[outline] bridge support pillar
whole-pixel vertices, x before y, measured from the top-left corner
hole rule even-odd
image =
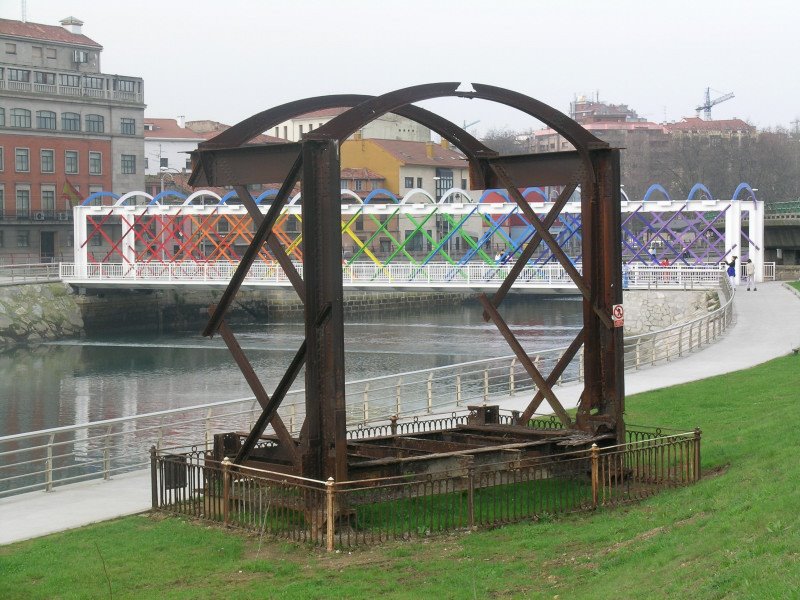
[[[85,207],[75,207],[73,210],[73,241],[75,266],[74,275],[77,277],[87,278],[88,253],[86,211]]]
[[[734,280],[735,285],[740,284],[740,260],[743,254],[741,242],[742,236],[741,220],[742,207],[741,202],[736,201],[731,203],[730,209],[725,213],[725,240],[726,260],[730,261],[733,256],[738,256],[736,274]]]
[[[758,283],[763,281],[764,253],[765,240],[764,237],[764,205],[763,201],[751,201],[752,207],[750,210],[748,227],[749,247],[748,255],[754,263],[755,271],[755,281]]]

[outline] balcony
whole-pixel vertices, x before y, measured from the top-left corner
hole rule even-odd
[[[49,222],[58,222],[65,223],[72,222],[72,210],[65,211],[47,210],[29,210],[17,209],[19,210],[0,211],[0,221],[5,222],[13,221],[14,222],[38,223]]]
[[[93,98],[101,100],[108,100],[121,102],[143,104],[143,94],[139,93],[88,88],[58,85],[39,84],[27,82],[0,80],[0,90],[4,89],[13,92],[45,94],[52,96],[60,96]]]

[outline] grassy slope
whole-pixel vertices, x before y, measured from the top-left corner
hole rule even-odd
[[[645,596],[651,598],[788,598],[800,588],[800,466],[797,457],[800,374],[800,357],[792,355],[746,371],[628,398],[628,422],[703,429],[703,465],[708,474],[698,485],[660,495],[646,503],[543,523],[515,525],[492,531],[433,538],[426,542],[397,544],[356,552],[327,555],[301,547],[266,540],[259,550],[259,540],[172,518],[137,516],[0,548],[0,598],[108,598],[107,570],[115,598],[406,598],[538,597],[595,598]]]

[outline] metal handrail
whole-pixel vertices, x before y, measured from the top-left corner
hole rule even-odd
[[[254,396],[210,403],[0,437],[0,496],[32,489],[52,489],[57,474],[59,483],[101,476],[107,478],[116,473],[144,466],[146,449],[155,442],[158,448],[168,442],[190,444],[201,436],[206,446],[210,445],[214,428],[248,429],[261,412]],[[535,389],[535,385],[513,355],[386,376],[348,381],[346,393],[348,426],[355,427],[386,420],[390,417],[426,414],[448,407],[462,407]],[[655,332],[626,337],[624,347],[627,371],[679,357],[713,341],[726,330],[732,319],[733,289],[728,279],[717,272],[720,290],[725,299],[717,309],[696,319]],[[303,421],[305,411],[303,390],[290,390],[280,412],[290,432],[296,433]],[[537,352],[531,358],[545,371],[559,360],[566,347]],[[559,380],[559,385],[583,379],[582,352]],[[36,440],[40,442],[20,448],[18,442]],[[72,449],[62,452],[61,448],[72,445]]]
[[[28,264],[10,264],[0,265],[0,284],[15,284],[23,282],[44,281],[56,281],[61,278],[60,271],[60,265],[56,263],[32,263]]]

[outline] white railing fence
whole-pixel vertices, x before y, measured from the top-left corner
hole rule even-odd
[[[208,448],[216,431],[249,430],[262,411],[254,398],[248,397],[182,408],[0,437],[0,496],[40,489],[50,490],[54,485],[100,477],[109,478],[114,474],[144,467],[149,461],[148,449],[152,445],[161,446],[197,445]],[[508,356],[349,382],[346,387],[348,427],[354,428],[396,417],[421,415],[499,400],[522,393],[529,395],[536,386],[514,356]],[[733,291],[727,278],[716,273],[720,291],[720,307],[696,319],[661,331],[625,338],[625,369],[630,370],[680,358],[712,342],[725,332],[732,320]],[[299,432],[305,417],[303,389],[292,389],[287,396],[279,413],[293,435]],[[531,358],[542,373],[549,373],[566,348],[557,348],[536,353]],[[580,351],[559,380],[558,385],[583,380],[582,355]]]

